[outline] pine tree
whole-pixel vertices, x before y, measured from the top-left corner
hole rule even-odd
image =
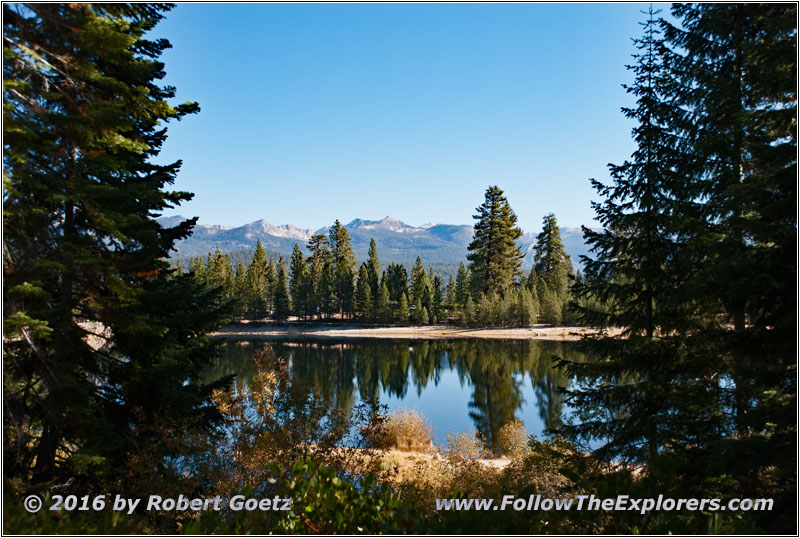
[[[281,256],[279,259],[274,292],[274,318],[279,321],[283,321],[287,319],[291,311],[291,304],[289,294],[288,285],[287,268],[284,260]]]
[[[265,301],[267,310],[274,312],[274,301],[277,277],[274,260],[272,256],[269,257],[265,273],[266,275],[265,279],[266,283],[266,292]]]
[[[196,281],[201,283],[205,282],[206,275],[205,277],[206,268],[202,258],[200,257],[193,257],[190,262],[189,271],[193,276]]]
[[[664,34],[670,49],[668,58],[676,79],[669,97],[680,106],[683,122],[676,125],[676,133],[684,142],[681,149],[686,158],[679,170],[687,179],[687,198],[703,200],[702,211],[692,213],[692,234],[686,234],[678,260],[682,265],[681,289],[698,297],[704,315],[693,335],[695,356],[699,364],[714,364],[714,372],[723,371],[732,382],[719,391],[719,402],[708,410],[724,416],[736,433],[735,439],[721,439],[718,446],[708,446],[709,457],[723,445],[729,456],[715,459],[716,465],[751,483],[767,484],[763,472],[781,467],[797,446],[786,443],[796,429],[796,417],[784,403],[796,399],[796,383],[786,381],[796,377],[796,328],[788,329],[796,324],[797,142],[797,5],[769,4],[674,5],[671,12],[681,27],[663,21]],[[785,466],[781,476],[792,475]]]
[[[243,261],[239,261],[236,267],[235,276],[233,298],[234,296],[234,316],[242,318],[247,314],[248,294],[248,284],[246,275],[247,269]]]
[[[450,275],[446,288],[446,293],[445,302],[449,309],[454,309],[457,303],[456,292],[456,286],[455,281],[452,275]]]
[[[329,241],[335,277],[334,286],[334,291],[337,302],[337,309],[340,315],[344,316],[345,312],[352,312],[354,293],[354,277],[355,259],[348,230],[337,219],[330,230]]]
[[[423,325],[427,325],[429,322],[430,316],[429,318],[428,310],[424,305],[421,309],[421,314],[419,320],[420,324]]]
[[[440,275],[436,274],[433,278],[432,283],[433,291],[433,295],[431,309],[432,322],[435,323],[441,319],[442,313],[442,308],[445,300],[442,279]]]
[[[463,317],[465,321],[466,325],[472,326],[476,324],[476,318],[474,302],[472,298],[471,294],[467,294],[466,300],[463,309]]]
[[[366,264],[362,264],[359,269],[356,288],[356,308],[361,314],[362,318],[366,318],[375,319],[377,302],[374,301],[369,281],[369,271]]]
[[[378,257],[376,244],[374,238],[371,238],[368,253],[367,269],[368,273],[368,282],[373,294],[373,302],[377,303],[380,292],[381,285],[380,280],[380,263]]]
[[[406,293],[407,297],[409,293],[408,282],[408,275],[404,266],[399,264],[391,263],[388,267],[386,273],[386,281],[390,294],[390,299],[393,301],[399,301],[401,296]]]
[[[585,238],[595,253],[594,259],[585,256],[586,278],[575,287],[581,299],[595,297],[610,303],[609,311],[580,310],[583,320],[593,325],[623,327],[625,339],[599,339],[596,346],[602,348],[603,363],[599,366],[591,364],[576,369],[619,381],[626,372],[630,380],[619,393],[633,408],[616,414],[607,452],[639,460],[655,457],[669,434],[657,422],[667,423],[667,414],[675,412],[669,397],[670,393],[662,383],[675,383],[675,378],[659,380],[649,374],[657,368],[667,370],[661,361],[668,360],[674,364],[677,357],[668,358],[671,341],[665,338],[656,346],[653,340],[658,328],[670,332],[682,328],[686,323],[669,306],[676,291],[668,260],[675,259],[673,243],[680,233],[672,224],[670,209],[677,208],[671,172],[676,163],[675,140],[671,127],[671,111],[662,93],[671,84],[663,63],[663,43],[651,7],[642,38],[635,41],[639,51],[636,65],[630,67],[634,74],[634,84],[625,88],[638,99],[635,108],[623,110],[624,114],[638,123],[633,132],[637,148],[630,160],[621,165],[609,165],[614,184],[607,186],[593,179],[592,185],[605,199],[604,203],[595,203],[594,207],[604,228],[600,233],[584,228]],[[545,293],[542,307],[545,320],[556,317],[557,290],[552,287],[553,278],[545,276]],[[588,389],[582,396],[588,401],[605,396]],[[552,264],[547,264],[543,255],[537,270],[546,275]],[[579,427],[572,430],[586,435],[589,430]]]
[[[375,309],[375,317],[385,323],[391,321],[391,307],[388,288],[384,282],[380,289],[377,303]]]
[[[569,282],[568,277],[571,266],[571,259],[564,249],[555,215],[550,213],[543,217],[543,229],[537,237],[535,248],[534,265],[537,277],[560,297],[566,297]]]
[[[500,188],[496,186],[490,186],[485,193],[485,200],[476,210],[473,240],[468,247],[473,291],[486,294],[494,293],[502,296],[513,282],[519,271],[522,255],[516,243],[522,232],[516,225],[517,218]]]
[[[408,299],[405,293],[403,293],[400,298],[398,306],[396,318],[399,324],[404,324],[408,323],[409,319],[409,310]]]
[[[290,265],[290,282],[289,286],[291,295],[291,300],[294,310],[295,316],[306,318],[310,312],[310,299],[308,295],[308,291],[309,287],[308,282],[309,277],[308,270],[303,254],[298,244],[295,244],[292,255]]]
[[[337,300],[335,292],[336,288],[336,276],[334,266],[330,256],[324,260],[318,293],[319,297],[321,313],[329,317],[335,310],[337,306]]]
[[[535,305],[532,294],[526,286],[520,286],[513,297],[515,301],[513,310],[514,310],[513,320],[515,325],[522,327],[527,327],[535,323],[538,312]]]
[[[416,299],[413,306],[412,310],[411,318],[413,322],[419,324],[421,321],[422,312],[424,307],[423,307],[420,299]]]
[[[248,311],[248,316],[252,319],[261,319],[266,315],[267,304],[266,298],[269,293],[269,288],[270,284],[268,274],[268,267],[267,256],[262,244],[259,240],[247,271],[248,291],[247,289]]]
[[[420,302],[423,306],[427,289],[429,293],[429,283],[428,276],[422,264],[421,258],[418,256],[412,269],[410,287],[410,299],[415,303]]]
[[[456,276],[456,302],[460,305],[464,305],[466,301],[466,298],[470,291],[471,286],[468,272],[463,263],[460,261]]]
[[[666,457],[674,469],[666,479],[670,483],[677,475],[683,487],[706,487],[713,482],[726,490],[725,495],[761,495],[774,497],[795,513],[794,466],[796,415],[788,410],[796,399],[796,327],[796,259],[796,133],[796,71],[796,6],[743,4],[675,4],[673,14],[679,25],[655,20],[651,11],[634,68],[635,82],[628,90],[637,97],[636,106],[625,113],[638,122],[633,134],[638,146],[630,161],[611,168],[613,185],[594,184],[607,201],[594,206],[605,228],[601,233],[587,233],[597,259],[587,261],[584,281],[578,285],[579,299],[597,299],[605,309],[581,308],[587,319],[602,325],[624,327],[625,339],[599,338],[590,344],[595,360],[570,367],[575,375],[592,380],[573,391],[570,404],[581,411],[569,431],[580,438],[604,440],[600,453],[611,459],[645,462],[656,472]],[[765,528],[783,528],[773,517],[760,519]]]
[[[109,475],[124,464],[127,456],[151,450],[170,457],[162,443],[147,438],[138,426],[156,418],[181,424],[191,414],[200,412],[209,395],[197,376],[214,349],[202,335],[218,322],[219,296],[195,284],[190,275],[171,275],[166,261],[175,242],[189,236],[196,218],[165,229],[153,217],[191,198],[191,193],[164,191],[176,178],[181,162],[161,163],[157,159],[166,136],[166,123],[200,110],[197,104],[170,105],[176,89],[158,84],[165,68],[158,58],[170,43],[144,38],[171,7],[164,4],[3,4],[4,63],[3,160],[4,425],[15,424],[15,432],[4,434],[4,477],[37,484],[74,477],[75,463],[82,459]],[[87,336],[97,330],[107,335],[103,349],[90,346]]]
[[[315,234],[310,238],[306,247],[310,252],[310,256],[306,259],[309,266],[309,276],[311,302],[314,310],[321,309],[324,299],[320,293],[320,288],[323,269],[325,262],[329,256],[327,236],[323,234]],[[321,311],[317,313],[321,316]]]

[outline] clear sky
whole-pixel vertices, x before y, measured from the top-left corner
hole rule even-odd
[[[200,223],[236,226],[263,218],[273,223],[315,228],[359,218],[376,220],[389,215],[413,225],[428,223],[468,224],[488,185],[497,184],[504,190],[525,231],[539,232],[543,214],[553,211],[563,227],[592,223],[590,177],[608,178],[606,163],[623,161],[634,148],[629,135],[633,125],[618,109],[632,102],[620,85],[632,79],[625,67],[635,49],[630,39],[639,35],[644,4],[179,4],[153,32],[170,40],[174,48],[164,53],[168,83],[178,87],[178,100],[198,100],[203,111],[171,125],[162,158],[185,161],[175,188],[195,192],[195,200],[170,213],[200,217]]]

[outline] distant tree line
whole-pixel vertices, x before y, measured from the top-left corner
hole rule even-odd
[[[370,242],[367,261],[357,267],[348,230],[337,220],[327,234],[313,235],[303,249],[296,243],[291,258],[269,256],[259,240],[249,265],[242,260],[234,265],[230,256],[219,251],[191,259],[188,269],[202,285],[221,289],[222,295],[233,303],[234,318],[287,320],[291,315],[304,320],[356,319],[364,322],[425,325],[446,322],[469,326],[529,326],[537,322],[556,324],[573,321],[566,306],[570,300],[570,279],[578,278],[564,249],[555,216],[545,215],[535,249],[534,266],[526,276],[520,269],[522,255],[514,242],[522,233],[515,225],[516,218],[501,190],[497,186],[488,188],[485,202],[478,210],[475,238],[469,247],[468,265],[460,263],[454,277],[424,266],[419,256],[409,273],[403,264],[391,263],[382,271],[374,237]]]

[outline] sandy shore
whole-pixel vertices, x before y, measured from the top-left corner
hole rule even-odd
[[[241,322],[224,326],[210,336],[228,339],[290,339],[299,338],[322,339],[360,338],[377,339],[463,339],[470,338],[493,339],[538,340],[577,341],[584,335],[599,332],[595,329],[583,327],[557,327],[541,324],[523,328],[463,328],[446,326],[374,327],[359,325],[296,323],[291,322],[283,323]]]

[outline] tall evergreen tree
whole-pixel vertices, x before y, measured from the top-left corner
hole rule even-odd
[[[450,275],[446,288],[445,302],[450,309],[454,308],[457,303],[456,294],[456,284],[454,279],[452,275]]]
[[[796,364],[796,325],[797,143],[797,6],[773,4],[676,4],[671,12],[680,25],[663,23],[676,80],[671,96],[686,118],[676,131],[685,141],[682,150],[687,157],[681,170],[696,197],[704,202],[695,230],[686,239],[680,260],[693,271],[683,271],[684,286],[705,299],[703,324],[694,334],[697,358],[726,372],[732,382],[719,391],[721,403],[716,410],[726,417],[737,436],[721,441],[729,456],[717,459],[717,463],[749,483],[769,484],[767,469],[779,467],[785,484],[792,480],[784,463],[788,457],[796,458],[796,444],[786,443],[796,429],[796,417],[785,404],[796,399]],[[794,511],[797,502],[788,501]]]
[[[585,282],[578,284],[579,298],[602,298],[608,311],[582,308],[583,315],[594,323],[624,327],[625,339],[600,338],[591,343],[595,360],[572,367],[573,373],[590,380],[572,393],[571,404],[581,411],[571,433],[604,441],[600,452],[610,458],[646,462],[655,473],[666,459],[674,470],[664,480],[669,484],[677,475],[683,487],[706,487],[713,483],[732,496],[747,494],[774,497],[793,521],[796,510],[796,415],[789,410],[796,402],[796,182],[796,134],[796,22],[796,6],[753,4],[677,4],[672,8],[677,25],[649,17],[634,68],[635,82],[628,90],[637,97],[636,106],[625,113],[638,122],[634,132],[637,149],[629,162],[611,168],[613,185],[594,185],[607,200],[595,207],[606,230],[587,234],[596,258],[586,261]],[[784,528],[773,518],[759,518],[764,528]],[[658,26],[664,29],[664,41],[658,34]]]
[[[569,282],[568,277],[571,266],[571,260],[564,248],[556,218],[554,214],[550,213],[543,217],[543,229],[537,237],[534,259],[534,267],[538,278],[542,280],[546,286],[553,290],[561,297],[566,297]]]
[[[356,287],[356,310],[360,311],[362,318],[375,318],[375,307],[377,304],[374,300],[369,281],[369,270],[366,264],[362,264],[359,269]]]
[[[388,267],[386,273],[386,281],[390,294],[390,298],[394,301],[399,301],[401,296],[404,294],[408,296],[409,292],[408,285],[408,275],[404,266],[399,264],[391,263]]]
[[[346,312],[352,312],[354,293],[354,277],[355,259],[351,243],[351,239],[347,230],[337,219],[330,230],[329,241],[335,277],[334,284],[334,290],[337,302],[337,310],[343,317]]]
[[[309,278],[308,273],[308,269],[302,252],[296,243],[292,255],[290,265],[290,282],[289,286],[291,295],[291,299],[295,315],[299,317],[301,316],[305,318],[310,314],[310,299],[308,295],[308,282]]]
[[[277,277],[274,260],[272,256],[270,256],[267,264],[265,273],[266,275],[266,294],[265,298],[267,310],[274,311],[274,301]]]
[[[381,285],[380,278],[381,273],[380,268],[380,264],[377,252],[377,247],[374,238],[371,238],[368,253],[367,269],[368,273],[368,282],[373,294],[373,302],[377,303],[380,292]]]
[[[202,334],[216,323],[213,304],[219,304],[213,293],[194,284],[190,276],[169,275],[167,258],[175,242],[188,236],[197,219],[186,220],[171,228],[163,228],[153,217],[191,198],[191,194],[164,190],[174,181],[181,162],[160,163],[157,158],[166,137],[165,123],[200,110],[196,103],[170,105],[176,89],[158,84],[165,74],[159,56],[170,45],[165,39],[149,40],[145,37],[171,7],[161,4],[3,4],[3,106],[4,182],[3,210],[4,424],[16,424],[15,432],[4,436],[4,475],[38,483],[63,478],[81,457],[110,473],[124,463],[126,456],[152,449],[171,456],[138,426],[158,418],[180,422],[203,406],[209,394],[198,381],[199,370],[212,351]],[[100,346],[90,344],[94,332],[101,332]]]
[[[289,295],[287,269],[284,259],[281,257],[279,259],[274,292],[274,319],[281,321],[286,320],[291,312],[291,304]]]
[[[460,261],[456,276],[456,302],[460,305],[464,305],[466,301],[466,298],[470,291],[471,284],[470,283],[469,273],[462,262]]]
[[[313,234],[306,247],[310,252],[310,256],[306,259],[309,266],[310,295],[314,310],[321,306],[324,301],[320,294],[320,287],[323,269],[325,262],[329,258],[329,253],[327,236],[323,234]]]
[[[266,298],[269,293],[269,280],[267,268],[268,264],[266,252],[259,240],[247,271],[248,291],[247,289],[248,315],[251,319],[259,319],[265,317],[267,306],[267,302]]]
[[[425,270],[420,257],[418,256],[412,269],[410,287],[410,298],[413,303],[419,302],[424,305],[425,301],[426,293],[429,294],[429,285],[430,287],[428,276]]]
[[[247,267],[243,261],[239,261],[236,267],[234,287],[233,297],[234,299],[234,317],[243,318],[247,313],[248,297],[248,284],[246,275],[247,271]]]
[[[396,319],[400,324],[406,324],[409,319],[409,308],[407,294],[403,293],[400,298],[398,305]]]
[[[473,240],[468,247],[473,290],[477,293],[495,293],[503,295],[519,273],[522,255],[515,241],[522,235],[521,229],[516,226],[517,218],[500,188],[496,186],[491,186],[486,190],[484,202],[476,210]]]
[[[391,316],[392,314],[388,288],[385,282],[383,282],[380,289],[377,303],[375,303],[374,311],[375,311],[374,317],[385,323],[391,321]]]

